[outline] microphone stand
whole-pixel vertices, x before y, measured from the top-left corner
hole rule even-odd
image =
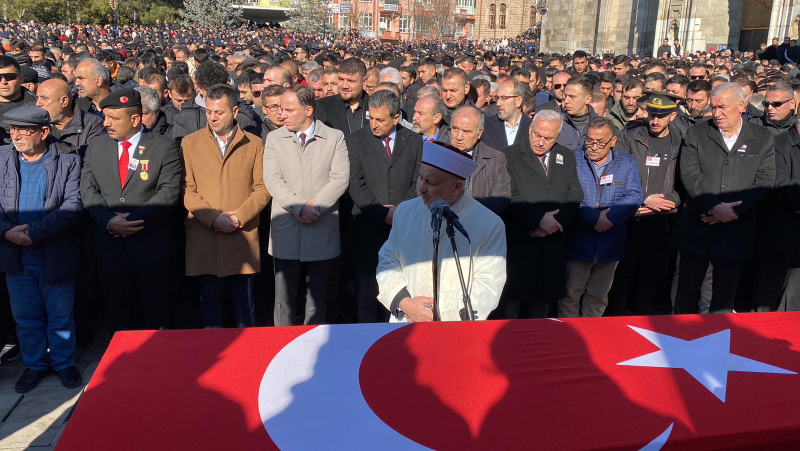
[[[462,290],[462,297],[466,313],[466,318],[461,318],[470,321],[476,321],[475,315],[464,279],[458,251],[455,238],[455,230],[449,217],[445,216],[447,220],[446,232],[450,239],[454,254],[456,266],[459,277]]]
[[[433,315],[433,321],[441,321],[439,310],[439,273],[438,269],[439,261],[439,252],[440,230],[433,229],[433,264],[432,268],[433,286],[433,307],[432,311]]]

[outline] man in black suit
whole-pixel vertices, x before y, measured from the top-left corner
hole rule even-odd
[[[511,179],[511,203],[503,217],[506,224],[508,248],[508,279],[504,297],[508,299],[506,307],[502,305],[496,310],[500,316],[511,318],[547,318],[550,306],[566,294],[565,258],[566,238],[564,231],[575,215],[584,195],[578,178],[575,155],[572,151],[556,143],[562,124],[561,113],[546,109],[536,115],[530,128],[528,138],[504,149]]]
[[[737,83],[724,83],[710,92],[713,120],[695,125],[688,129],[681,151],[680,169],[682,182],[688,194],[679,224],[680,269],[675,313],[697,313],[700,291],[709,263],[713,266],[713,291],[710,308],[711,313],[732,312],[739,278],[743,264],[754,257],[758,206],[769,194],[775,182],[776,176],[774,138],[768,130],[748,123],[741,118],[745,108],[745,94]]]
[[[370,116],[368,109],[368,103],[369,97],[363,89],[364,81],[366,77],[366,66],[359,58],[348,58],[341,63],[338,69],[338,79],[339,95],[319,99],[315,113],[317,118],[327,125],[342,131],[346,137],[362,128],[369,128]]]
[[[174,258],[178,250],[178,239],[174,212],[179,200],[183,165],[175,141],[148,131],[141,124],[142,109],[140,94],[132,89],[124,88],[110,94],[100,104],[108,134],[90,139],[84,160],[81,178],[81,192],[84,204],[97,226],[95,232],[95,249],[98,260],[99,278],[107,304],[108,327],[112,332],[137,327],[136,315],[139,308],[143,316],[143,326],[148,329],[163,329],[169,326],[172,289],[176,275]]]
[[[389,314],[377,301],[378,288],[375,276],[378,262],[378,252],[388,237],[391,228],[393,212],[399,203],[417,196],[416,185],[422,157],[422,139],[419,135],[403,127],[396,126],[400,120],[400,98],[391,91],[383,90],[376,92],[369,100],[370,126],[357,131],[347,137],[347,145],[350,158],[350,183],[349,192],[354,202],[353,237],[354,255],[357,277],[358,322],[385,321]]]
[[[511,145],[517,144],[526,138],[532,120],[522,112],[523,97],[529,89],[524,83],[514,80],[506,80],[498,86],[497,105],[498,111],[497,115],[491,116],[486,120],[486,129],[482,139],[488,146],[497,149],[503,149]]]
[[[753,303],[757,311],[800,311],[800,132],[800,123],[796,123],[788,132],[775,136],[776,179],[774,192],[759,210],[759,228],[756,255],[755,282],[753,286]]]

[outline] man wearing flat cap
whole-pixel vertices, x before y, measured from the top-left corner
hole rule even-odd
[[[87,209],[96,224],[95,241],[100,280],[107,306],[108,326],[111,332],[143,326],[148,329],[163,329],[169,325],[170,300],[172,293],[179,239],[174,219],[179,199],[183,166],[175,141],[146,130],[142,124],[142,106],[139,92],[125,87],[110,94],[100,104],[108,134],[90,139],[86,153],[81,180],[81,193]],[[142,310],[144,323],[139,325],[134,319],[136,310]]]
[[[456,215],[468,234],[472,244],[461,234],[456,231],[456,241],[465,283],[469,290],[476,319],[485,320],[498,304],[506,278],[506,241],[504,224],[501,219],[465,192],[466,181],[478,167],[478,163],[460,152],[431,142],[425,142],[417,186],[419,197],[400,203],[394,213],[393,225],[388,239],[380,249],[377,276],[379,288],[379,300],[391,314],[391,322],[420,322],[433,320],[434,300],[432,272],[433,266],[431,204],[442,199]],[[439,299],[438,311],[442,321],[457,321],[466,319],[461,285],[456,266],[454,251],[442,225],[439,249]]]
[[[74,153],[63,153],[60,143],[48,138],[50,133],[50,117],[46,110],[29,104],[5,112],[3,119],[9,130],[12,144],[0,147],[0,174],[3,186],[0,203],[0,271],[5,272],[12,314],[16,322],[21,354],[27,368],[16,383],[16,392],[23,393],[31,391],[51,368],[56,371],[65,387],[74,388],[80,385],[81,378],[75,367],[74,353],[76,345],[73,311],[80,242],[79,225],[83,212],[80,191],[80,157]]]
[[[646,124],[634,121],[620,137],[616,149],[635,156],[643,195],[643,201],[636,214],[628,220],[626,234],[626,258],[618,264],[609,297],[608,313],[612,315],[624,315],[629,311],[639,315],[649,315],[659,293],[665,292],[667,273],[673,239],[675,235],[677,223],[676,219],[680,198],[674,183],[682,135],[674,122],[678,114],[676,101],[682,98],[665,92],[645,91],[648,96],[647,109],[648,116]],[[630,293],[631,283],[636,280],[634,292]]]

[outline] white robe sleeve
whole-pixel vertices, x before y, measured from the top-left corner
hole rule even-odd
[[[486,320],[490,313],[497,307],[506,279],[506,258],[507,252],[505,230],[502,221],[496,220],[493,224],[484,242],[480,244],[473,259],[473,271],[471,293],[470,297],[477,320]],[[440,315],[443,320],[452,321],[460,321],[460,310],[463,309],[462,290],[459,288],[455,290],[440,291]],[[468,251],[459,249],[463,260]],[[469,266],[462,266],[466,279]]]
[[[397,221],[401,215],[397,215],[397,210],[394,219],[394,223],[387,240],[380,249],[378,257],[377,278],[379,290],[378,300],[391,312],[392,303],[397,295],[404,290],[408,291],[408,283],[402,269],[400,258],[401,234],[402,227],[397,227]]]

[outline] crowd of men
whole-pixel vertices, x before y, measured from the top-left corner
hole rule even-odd
[[[481,212],[471,221],[495,239],[475,252],[476,260],[495,259],[481,300],[480,319],[793,310],[800,308],[800,197],[799,68],[793,63],[757,59],[753,53],[682,53],[677,41],[658,57],[533,54],[525,36],[492,50],[472,42],[379,44],[349,33],[331,41],[272,28],[231,34],[164,25],[131,31],[10,24],[5,29],[0,67],[0,219],[0,269],[5,275],[2,340],[17,345],[28,369],[17,382],[17,392],[30,391],[51,368],[68,388],[81,384],[73,356],[77,343],[92,341],[87,324],[102,316],[109,330],[309,324],[433,319],[429,300],[396,285],[408,268],[380,273],[397,249],[424,245],[409,222],[409,202],[420,197],[426,206],[439,199]],[[464,160],[440,164],[444,147]],[[394,227],[395,212],[405,211],[403,231]],[[457,309],[441,318],[459,319]],[[15,358],[15,347],[2,358]]]

